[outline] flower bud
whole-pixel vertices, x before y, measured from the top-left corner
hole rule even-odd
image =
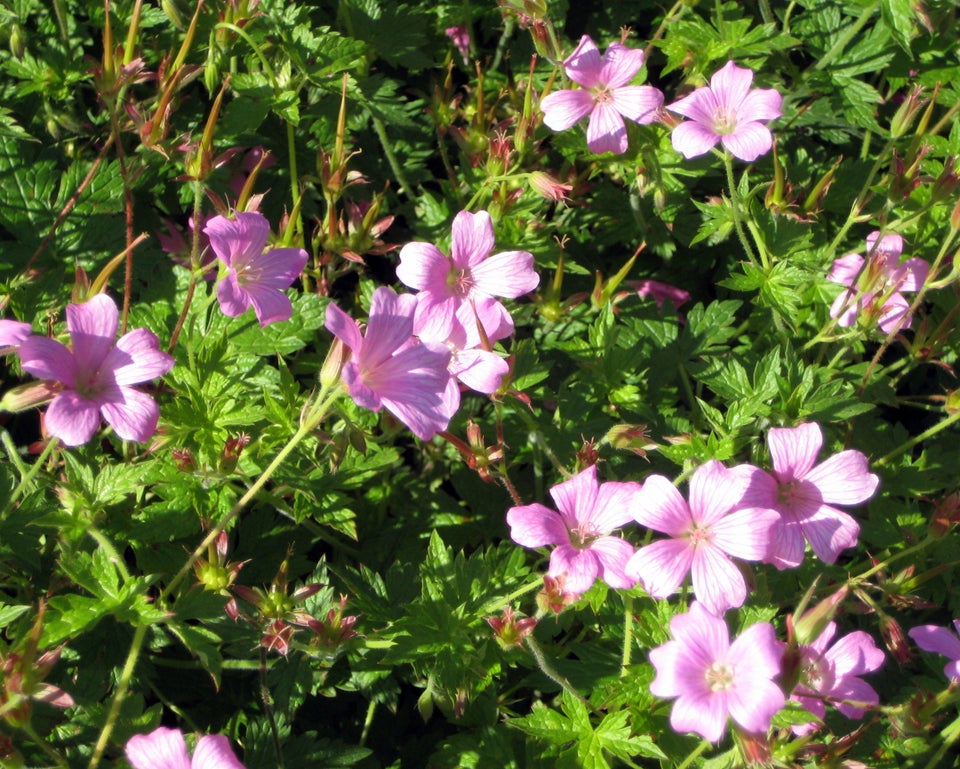
[[[350,354],[348,349],[339,338],[335,338],[322,365],[319,376],[319,380],[320,384],[323,389],[331,389],[339,383],[343,366]]]
[[[820,602],[794,622],[794,638],[799,645],[809,645],[821,635],[826,627],[835,617],[837,612],[849,593],[849,588],[844,586]]]

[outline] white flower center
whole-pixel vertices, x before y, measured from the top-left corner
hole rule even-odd
[[[714,692],[722,691],[726,691],[733,688],[734,680],[734,671],[731,666],[721,662],[714,662],[706,670],[704,676],[710,690]]]
[[[736,116],[729,111],[726,107],[721,105],[717,109],[713,117],[712,126],[714,133],[718,135],[728,135],[734,133],[737,127],[737,121]]]
[[[468,297],[472,291],[475,283],[469,268],[459,269],[451,269],[447,276],[446,282],[448,286],[457,297],[462,299]]]

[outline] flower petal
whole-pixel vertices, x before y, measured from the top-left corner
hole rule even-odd
[[[920,649],[926,651],[943,655],[954,660],[960,660],[960,639],[946,628],[933,625],[925,625],[915,627],[908,631],[908,636],[913,639]]]
[[[862,718],[869,706],[875,706],[879,704],[879,694],[868,684],[855,676],[849,676],[840,681],[829,693],[832,697],[846,701],[837,703],[836,707],[843,714],[849,718],[856,719]]]
[[[628,139],[623,119],[613,104],[599,103],[594,106],[588,123],[586,139],[588,148],[595,154],[601,154],[605,152],[612,152],[616,154],[623,154],[628,149]]]
[[[694,551],[691,566],[691,573],[694,592],[697,598],[708,610],[717,615],[721,615],[728,609],[742,606],[747,596],[746,584],[740,569],[717,547],[708,543],[702,543]]]
[[[566,89],[553,92],[544,97],[540,103],[544,124],[555,131],[562,131],[570,128],[592,112],[594,105],[593,97],[588,91]]]
[[[730,151],[732,155],[746,162],[751,162],[771,150],[773,142],[772,132],[764,125],[757,122],[739,123],[734,132],[721,136],[721,141],[724,147]]]
[[[783,96],[774,89],[756,89],[749,92],[744,98],[737,112],[737,122],[742,123],[773,120],[781,117]]]
[[[253,307],[261,328],[276,322],[281,322],[291,319],[293,312],[292,304],[285,291],[257,283],[246,284],[246,290],[249,300]]]
[[[601,57],[595,44],[588,35],[583,35],[576,48],[563,62],[566,73],[571,80],[588,89],[600,83],[600,74],[602,67]]]
[[[77,363],[73,354],[62,344],[55,340],[40,336],[31,336],[24,340],[18,351],[23,370],[40,379],[59,381],[68,387],[73,387],[77,380]]]
[[[414,295],[408,294],[399,295],[389,287],[381,286],[375,290],[371,302],[367,326],[364,336],[362,361],[357,361],[363,369],[373,368],[390,357],[405,343],[412,337],[414,326],[414,316],[418,301]]]
[[[639,511],[641,484],[634,482],[610,482],[600,484],[593,510],[588,517],[597,532],[610,532],[635,519],[635,514]]]
[[[644,62],[644,53],[642,49],[631,49],[619,43],[612,43],[606,50],[602,58],[602,64],[597,80],[611,90],[621,89],[633,79],[642,67]]]
[[[683,155],[687,160],[708,153],[721,138],[709,128],[701,123],[688,121],[681,123],[674,128],[671,134],[671,141],[675,150]]]
[[[0,319],[0,348],[16,346],[20,344],[28,338],[32,333],[32,328],[30,324],[7,319]]]
[[[174,358],[168,354],[159,350],[159,341],[154,333],[146,329],[140,328],[129,332],[119,339],[104,361],[103,368],[112,371],[114,380],[119,385],[129,385],[149,381],[167,373],[174,365]]]
[[[531,548],[569,543],[569,534],[561,516],[556,512],[539,503],[534,503],[529,505],[512,507],[507,513],[507,522],[511,529],[511,539],[519,545]]]
[[[692,732],[697,733],[710,742],[715,743],[719,742],[725,730],[728,714],[727,698],[723,692],[708,692],[681,695],[676,701],[671,712],[670,721],[672,728],[679,733]]]
[[[620,537],[608,537],[597,538],[589,546],[589,550],[596,554],[601,566],[601,577],[606,584],[617,589],[627,589],[632,587],[636,584],[636,580],[626,574],[626,565],[634,554],[634,547]]]
[[[806,423],[793,428],[772,428],[768,431],[767,442],[776,478],[782,483],[805,478],[813,466],[822,445],[822,431],[817,423]]]
[[[494,352],[481,349],[460,350],[451,360],[451,373],[464,384],[474,391],[486,394],[490,394],[498,390],[501,385],[503,377],[509,372],[510,368],[508,362]]]
[[[587,591],[595,582],[601,571],[601,567],[598,555],[590,549],[580,550],[568,544],[557,546],[551,554],[548,575],[554,577],[565,575],[564,589],[569,592],[578,595]]]
[[[823,655],[833,664],[835,675],[839,678],[847,676],[856,676],[875,671],[881,667],[885,660],[885,655],[877,646],[872,637],[864,631],[854,631],[841,638]]]
[[[211,247],[218,258],[228,266],[238,270],[263,253],[270,232],[269,221],[259,212],[239,212],[231,219],[221,216],[215,216],[208,220],[203,229],[210,241]]]
[[[847,286],[853,286],[859,276],[864,264],[864,259],[858,254],[849,254],[834,260],[830,272],[827,276],[827,280]]]
[[[728,692],[727,703],[730,715],[736,723],[749,732],[765,734],[770,727],[773,716],[785,705],[785,697],[781,689],[770,680],[749,678],[743,686],[736,686]]]
[[[654,542],[639,549],[630,559],[625,568],[625,574],[636,582],[640,582],[649,595],[655,598],[665,598],[677,591],[690,569],[694,555],[693,549],[685,539],[665,539]]]
[[[743,497],[751,478],[747,473],[730,471],[717,460],[709,460],[696,469],[690,480],[688,504],[692,520],[704,527],[710,526],[736,507]]]
[[[79,371],[96,372],[113,346],[117,331],[119,316],[117,306],[111,298],[104,294],[98,294],[82,304],[69,304],[66,309],[67,325],[71,338],[71,346]]]
[[[179,730],[161,727],[146,735],[136,735],[129,739],[125,747],[126,758],[135,769],[191,769],[191,764],[183,736]]]
[[[754,561],[763,560],[768,554],[773,533],[773,528],[780,522],[780,516],[775,510],[767,509],[748,508],[736,511],[714,522],[711,527],[714,544],[727,554],[740,559]]]
[[[483,261],[494,248],[494,232],[492,220],[488,212],[481,211],[474,214],[467,211],[461,211],[455,217],[452,225],[451,260],[455,268],[460,269],[473,268]]]
[[[58,438],[67,446],[80,446],[90,441],[100,424],[100,411],[97,403],[82,397],[73,390],[66,390],[55,397],[47,409],[44,422],[47,432]]]
[[[642,124],[648,124],[655,121],[663,104],[664,98],[663,94],[659,89],[649,86],[628,86],[617,88],[613,93],[613,106],[623,117]]]
[[[325,328],[329,331],[354,353],[359,353],[362,347],[362,338],[356,321],[332,302],[327,305],[325,312]]]
[[[569,529],[579,528],[590,521],[596,504],[598,492],[597,470],[594,464],[569,479],[550,488],[550,494]]]
[[[446,281],[452,267],[451,261],[432,244],[424,242],[411,242],[403,246],[399,255],[400,260],[396,270],[397,278],[406,286],[419,290],[430,290],[442,295],[449,293]]]
[[[679,492],[666,477],[658,475],[651,475],[644,481],[634,514],[636,521],[646,527],[674,537],[679,536],[685,531],[693,520],[687,504]]]
[[[476,292],[493,297],[518,298],[534,290],[539,285],[540,279],[534,268],[534,258],[531,253],[523,251],[508,251],[493,255],[471,270]]]
[[[827,505],[822,505],[813,516],[800,519],[800,525],[815,554],[826,563],[834,563],[842,550],[856,546],[860,528],[858,523],[846,513]]]
[[[227,738],[222,735],[204,735],[198,740],[193,754],[192,769],[245,769],[234,753]]]
[[[753,81],[754,74],[752,70],[736,66],[733,61],[729,61],[711,77],[710,89],[716,98],[718,103],[724,107],[726,111],[738,112],[742,103],[749,92]]]
[[[111,425],[119,438],[145,443],[155,434],[159,418],[159,408],[154,400],[148,395],[130,387],[115,387],[108,390],[98,397],[100,409],[107,423]]]
[[[236,271],[231,270],[226,277],[217,284],[217,298],[222,312],[229,317],[240,317],[250,306],[250,296],[239,284]]]
[[[807,473],[804,479],[815,485],[820,492],[824,502],[831,504],[853,505],[862,503],[872,497],[879,483],[879,477],[868,472],[869,461],[864,454],[856,450],[845,450],[830,457]]]

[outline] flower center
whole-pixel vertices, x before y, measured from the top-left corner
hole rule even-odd
[[[728,135],[734,133],[737,127],[737,123],[735,115],[731,114],[724,106],[719,106],[713,117],[712,126],[714,133],[718,135]]]
[[[734,680],[734,672],[732,667],[722,662],[713,662],[707,669],[705,673],[705,679],[710,690],[714,692],[722,691],[726,691],[733,688]]]
[[[95,400],[105,390],[104,385],[99,376],[99,371],[81,372],[77,378],[74,389],[80,396],[88,400]]]
[[[594,540],[598,538],[599,534],[593,527],[587,525],[583,525],[569,530],[569,537],[571,545],[579,549],[584,549],[590,546]]]
[[[474,281],[471,273],[469,269],[465,268],[459,270],[451,269],[447,276],[446,282],[448,286],[457,297],[462,299],[469,296],[474,286]]]
[[[691,544],[695,548],[701,545],[709,544],[713,538],[711,529],[700,527],[695,523],[692,524],[687,533]]]
[[[811,659],[803,667],[801,673],[801,680],[803,684],[813,691],[819,691],[823,684],[825,676],[825,672],[821,661],[817,659]]]
[[[778,503],[788,508],[792,508],[796,501],[799,495],[799,483],[795,480],[785,482],[781,482],[778,486],[777,499]]]
[[[593,98],[593,100],[595,105],[608,104],[613,102],[614,98],[614,93],[604,85],[599,85],[590,90]]]

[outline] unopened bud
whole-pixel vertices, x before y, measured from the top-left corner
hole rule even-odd
[[[507,606],[503,609],[501,617],[487,617],[486,621],[493,628],[495,638],[500,646],[505,649],[521,646],[525,637],[532,632],[537,623],[536,618],[517,618],[511,606]]]
[[[844,586],[820,602],[793,623],[795,641],[801,645],[808,645],[814,642],[823,632],[826,627],[835,617],[837,612],[849,593],[849,588]]]
[[[912,656],[906,636],[901,626],[898,622],[888,615],[881,613],[879,617],[880,621],[880,629],[881,635],[887,647],[898,663],[902,664],[908,661]]]
[[[891,137],[898,138],[902,136],[908,131],[916,116],[923,107],[927,100],[921,98],[923,90],[921,86],[916,86],[911,91],[900,106],[891,121]]]
[[[349,350],[339,338],[335,338],[329,350],[326,358],[320,370],[319,379],[320,384],[323,389],[331,389],[339,383],[343,366],[349,355]]]
[[[37,381],[18,386],[6,392],[0,402],[0,411],[5,411],[13,413],[25,411],[50,401],[61,389],[61,384],[48,381]]]

